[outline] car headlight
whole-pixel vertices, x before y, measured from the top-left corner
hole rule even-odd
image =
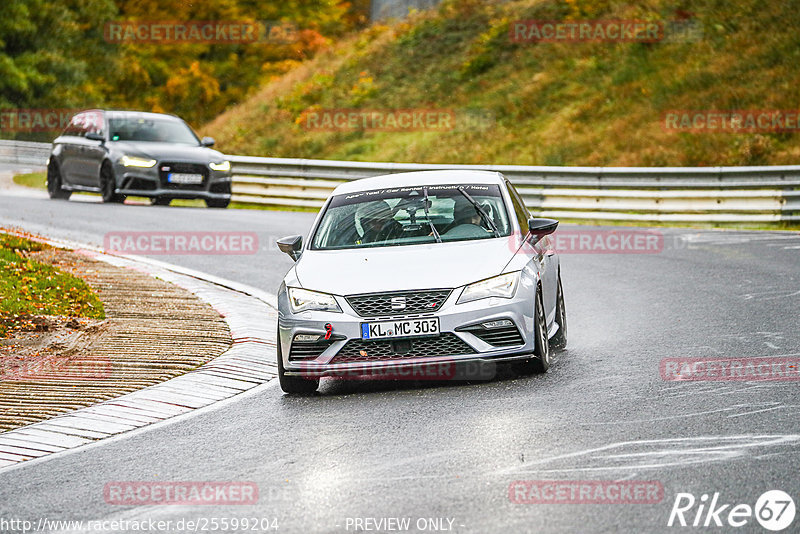
[[[324,293],[298,288],[288,288],[289,303],[293,313],[297,313],[308,310],[327,311],[342,313],[341,309],[332,295]]]
[[[456,304],[460,304],[491,297],[505,298],[509,299],[514,296],[519,281],[520,271],[501,275],[471,284],[466,287],[459,298]]]
[[[212,170],[225,172],[230,171],[231,167],[230,161],[224,161],[220,163],[210,163],[209,166]]]
[[[147,159],[123,155],[119,162],[124,166],[131,167],[150,168],[156,165],[156,159]]]

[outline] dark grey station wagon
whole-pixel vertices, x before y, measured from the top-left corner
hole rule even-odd
[[[231,196],[231,165],[222,153],[210,148],[215,142],[210,136],[200,139],[185,122],[176,116],[144,112],[89,110],[75,115],[63,133],[54,140],[47,167],[47,184],[49,196],[55,199],[68,199],[74,191],[100,192],[104,202],[121,203],[128,196],[150,197],[152,204],[167,205],[174,199],[204,199],[209,207],[224,208],[228,206]]]

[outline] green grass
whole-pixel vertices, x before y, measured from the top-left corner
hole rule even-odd
[[[19,325],[25,322],[31,315],[58,315],[101,319],[105,317],[103,305],[88,285],[80,279],[55,268],[27,258],[26,253],[44,250],[46,245],[0,232],[0,337],[5,337]]]
[[[186,207],[205,207],[204,201],[200,199],[174,199],[169,206]]]
[[[275,211],[298,212],[304,212],[315,213],[319,212],[319,208],[297,206],[267,205],[256,203],[232,202],[229,207],[232,209],[245,209],[264,210]]]
[[[37,173],[19,174],[15,175],[13,178],[14,183],[21,186],[42,189],[46,189],[46,172],[35,172]]]
[[[683,9],[702,25],[702,39],[693,42],[621,43],[511,43],[508,32],[510,22],[527,19],[550,20],[614,19],[671,21],[677,17],[675,2],[652,0],[632,4],[613,0],[512,0],[506,3],[477,0],[447,0],[437,9],[389,26],[376,25],[337,44],[334,48],[263,86],[259,91],[203,128],[203,133],[214,136],[223,152],[259,156],[434,163],[623,166],[682,166],[796,164],[800,159],[800,135],[793,133],[678,133],[663,129],[663,114],[669,110],[797,110],[796,87],[800,86],[800,71],[795,67],[800,57],[800,11],[790,2],[700,0]],[[458,128],[444,132],[307,131],[299,125],[305,112],[339,108],[386,109],[429,108],[484,111],[495,119],[483,128]]]

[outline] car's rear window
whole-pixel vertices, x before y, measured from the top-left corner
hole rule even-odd
[[[312,240],[311,249],[322,250],[409,245],[437,242],[435,232],[443,242],[483,239],[510,235],[511,230],[506,207],[498,185],[471,184],[467,185],[444,185],[392,188],[339,195],[333,197],[323,215]],[[428,213],[424,213],[426,188]],[[480,210],[476,208],[472,201],[480,205]]]

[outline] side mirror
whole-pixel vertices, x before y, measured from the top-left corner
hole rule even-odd
[[[203,137],[201,141],[201,145],[206,147],[210,147],[214,145],[215,143],[215,139],[211,137]]]
[[[85,136],[86,139],[96,141],[104,142],[105,138],[103,134],[95,132],[88,132]]]
[[[543,218],[530,218],[528,221],[529,229],[530,233],[540,238],[546,235],[552,234],[557,228],[559,224],[559,221],[553,219]]]
[[[277,245],[281,251],[291,256],[293,260],[297,261],[301,252],[303,243],[302,236],[296,235],[282,238],[277,241]]]

